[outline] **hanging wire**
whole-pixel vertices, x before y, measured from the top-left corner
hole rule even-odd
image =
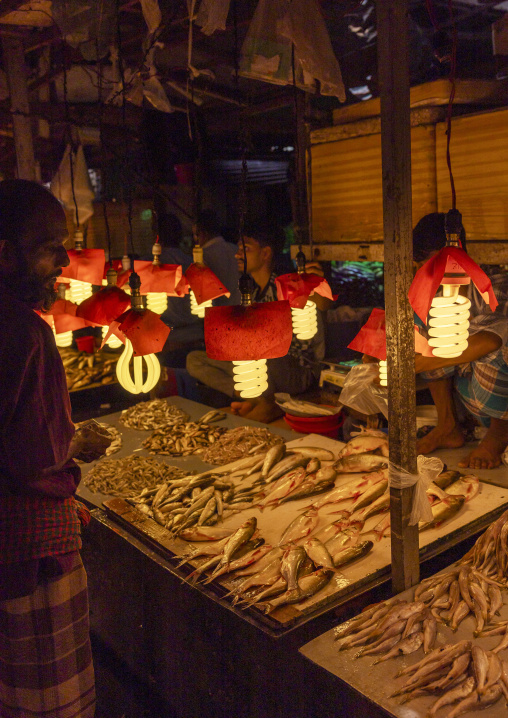
[[[447,125],[446,134],[447,138],[446,147],[446,158],[451,190],[451,199],[452,209],[456,209],[456,193],[454,179],[452,170],[450,146],[451,138],[451,122],[453,110],[453,106],[456,90],[457,41],[458,37],[452,3],[452,0],[448,0],[448,11],[451,28],[452,38],[452,43],[450,55],[450,68],[449,75],[450,91],[447,109],[446,120]],[[432,0],[426,0],[426,6],[428,14],[435,31],[439,33],[440,27],[436,15]]]
[[[79,229],[79,212],[75,193],[74,178],[73,155],[73,142],[70,118],[70,111],[68,99],[67,73],[66,54],[66,46],[65,41],[62,40],[63,64],[63,91],[64,107],[66,123],[66,131],[70,138],[70,148],[69,157],[70,169],[71,189],[75,208],[76,222],[76,229]]]
[[[295,149],[294,158],[295,202],[295,214],[296,226],[295,226],[298,242],[299,252],[302,253],[302,235],[300,223],[301,216],[300,207],[300,155],[301,151],[299,139],[299,130],[298,123],[299,119],[298,98],[298,92],[296,82],[295,53],[294,43],[292,43],[291,61],[292,65],[292,86],[293,92],[294,114]]]
[[[242,146],[242,166],[241,181],[239,197],[239,240],[242,244],[243,254],[243,276],[247,278],[247,257],[244,232],[245,220],[247,209],[247,204],[246,189],[248,174],[247,151],[247,137],[244,125],[242,108],[240,109],[239,122],[240,126],[239,135]],[[234,47],[234,60],[235,84],[238,96],[239,94],[239,42],[238,25],[237,2],[235,0],[233,4]]]
[[[103,76],[102,69],[102,58],[99,57],[99,44],[97,35],[96,42],[96,47],[98,67],[98,104],[99,126],[99,135],[101,146],[101,159],[102,175],[104,178],[105,156],[103,141],[103,115],[102,92],[102,80]],[[113,267],[112,253],[111,236],[106,201],[103,185],[102,190],[102,207],[107,239],[109,267]],[[99,27],[99,33],[102,21],[103,0],[101,0],[100,8]]]

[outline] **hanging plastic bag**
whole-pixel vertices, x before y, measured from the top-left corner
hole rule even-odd
[[[195,21],[201,28],[202,32],[206,35],[212,35],[217,29],[226,30],[226,22],[229,10],[231,0],[202,0]]]
[[[148,33],[153,34],[158,29],[162,21],[162,17],[159,5],[158,0],[141,0],[141,5],[144,18],[148,28]]]
[[[388,415],[387,388],[373,383],[379,374],[378,365],[375,363],[358,365],[352,368],[348,374],[340,395],[340,403],[366,415],[373,415],[381,412],[387,419]]]
[[[94,61],[103,57],[108,53],[109,46],[116,32],[116,0],[101,0],[100,4],[89,0],[54,0],[51,4],[51,14],[65,41],[74,48],[79,48],[79,52],[85,60]]]
[[[297,86],[307,91],[315,92],[315,79],[321,83],[321,93],[338,97],[342,103],[346,98],[339,65],[335,57],[323,18],[319,6],[315,0],[259,0],[258,4],[242,47],[240,67],[240,75],[282,85],[293,85],[293,46],[295,61],[295,81]]]
[[[428,487],[441,473],[444,467],[443,462],[436,457],[426,457],[420,454],[417,458],[417,474],[412,474],[390,462],[389,465],[389,486],[399,489],[407,488],[416,485],[413,496],[411,516],[409,521],[409,525],[415,525],[420,521],[433,521],[433,515],[427,492]]]
[[[68,145],[56,174],[51,182],[50,190],[55,197],[62,202],[66,210],[72,212],[75,219],[76,203],[78,215],[77,224],[82,225],[94,214],[93,203],[95,195],[91,185],[82,145],[79,145],[76,152]],[[72,164],[72,176],[71,173],[71,162]]]

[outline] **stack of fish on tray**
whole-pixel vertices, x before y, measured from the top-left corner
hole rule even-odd
[[[434,716],[441,708],[456,704],[446,715],[450,718],[493,705],[503,696],[508,703],[508,663],[498,655],[508,649],[508,620],[496,619],[504,603],[502,592],[507,589],[508,549],[508,512],[506,512],[488,528],[462,560],[448,570],[425,580],[416,586],[413,601],[406,601],[395,598],[372,606],[358,616],[335,629],[335,637],[341,641],[339,650],[361,647],[355,657],[380,656],[375,663],[416,652],[422,646],[426,656],[421,660],[400,670],[396,677],[404,677],[404,681],[390,696],[402,696],[402,703],[421,696],[438,696],[427,715]],[[435,647],[440,625],[455,631],[467,617],[473,618],[464,624],[462,631],[470,631],[472,637],[455,643],[451,641]],[[488,649],[474,643],[474,638],[490,638],[495,636],[502,637]]]

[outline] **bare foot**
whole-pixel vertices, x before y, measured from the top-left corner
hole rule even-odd
[[[245,401],[238,402],[231,402],[231,410],[233,414],[246,417],[252,411],[255,406],[255,402]]]
[[[250,412],[242,415],[246,418],[264,423],[269,423],[283,416],[283,412],[274,401],[266,400],[268,399],[261,398],[255,405]]]
[[[462,468],[483,469],[491,469],[500,466],[502,462],[502,455],[508,444],[508,421],[496,419],[491,419],[491,425],[478,447],[474,449],[465,459],[458,463],[458,466]]]
[[[464,437],[459,427],[455,425],[451,430],[445,429],[437,426],[417,442],[417,454],[428,454],[439,448],[457,448],[462,446],[465,442]]]

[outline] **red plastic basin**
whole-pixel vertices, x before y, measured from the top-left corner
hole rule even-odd
[[[285,414],[284,419],[290,428],[298,432],[307,434],[314,433],[324,435],[330,438],[337,438],[339,429],[343,425],[345,418],[341,410],[338,413],[330,416],[308,417],[300,417],[288,414]]]

